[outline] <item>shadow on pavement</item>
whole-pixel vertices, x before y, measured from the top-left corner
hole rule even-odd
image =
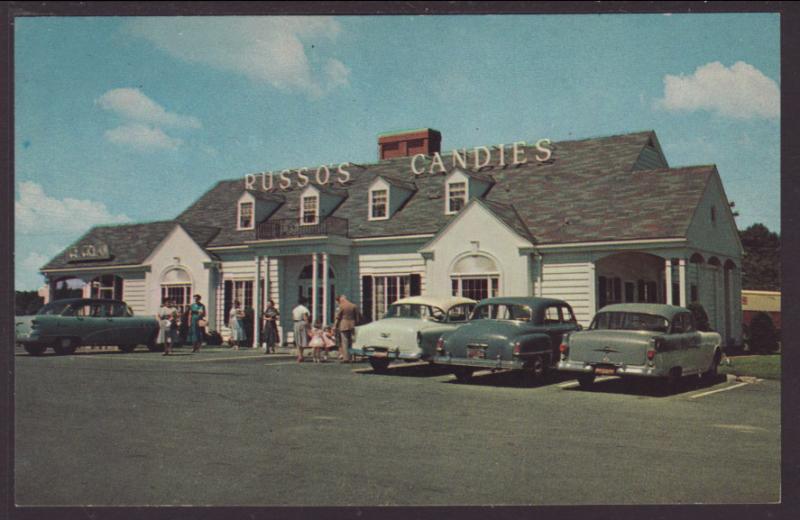
[[[665,380],[640,378],[617,378],[594,382],[589,388],[583,389],[576,384],[563,389],[567,391],[573,391],[595,393],[611,393],[627,395],[635,395],[653,397],[666,397],[683,394],[702,389],[710,388],[726,381],[726,376],[721,374],[712,380],[707,380],[694,376],[682,377],[674,388],[669,388]]]
[[[454,378],[445,382],[449,384],[463,385],[486,386],[517,388],[533,388],[544,387],[559,383],[568,380],[570,376],[554,370],[549,370],[543,379],[535,380],[526,376],[522,371],[500,371],[492,373],[476,372],[469,380],[462,382]],[[452,372],[452,369],[448,369],[447,372]]]
[[[387,376],[422,377],[434,377],[449,374],[450,370],[440,365],[426,364],[417,363],[411,364],[406,364],[402,363],[390,365],[388,369],[378,372],[374,371],[367,362],[363,369],[365,370],[358,372],[365,375]]]

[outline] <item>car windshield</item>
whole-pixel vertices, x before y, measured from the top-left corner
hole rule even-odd
[[[667,332],[669,325],[669,321],[664,317],[650,314],[630,312],[602,312],[597,314],[590,326],[590,330],[631,330],[661,332]]]
[[[525,321],[531,321],[531,310],[527,305],[511,304],[486,304],[477,306],[473,312],[471,319],[489,319],[502,320]]]
[[[66,308],[69,304],[69,302],[57,301],[56,302],[52,302],[45,305],[37,312],[37,315],[61,315]]]
[[[437,307],[420,304],[393,304],[389,306],[384,318],[402,318],[425,319],[432,319],[438,321],[443,320],[445,315],[444,311]]]

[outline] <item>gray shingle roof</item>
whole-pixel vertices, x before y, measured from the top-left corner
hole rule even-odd
[[[482,202],[515,231],[539,244],[654,238],[683,237],[710,177],[716,173],[714,165],[634,171],[632,167],[655,134],[651,130],[621,135],[552,143],[552,158],[544,163],[535,160],[536,148],[526,147],[527,164],[499,166],[497,149],[493,149],[493,163],[472,175],[494,182]],[[325,192],[344,196],[332,215],[349,221],[349,237],[358,238],[436,233],[455,217],[444,213],[444,173],[412,175],[409,156],[350,167],[351,180],[344,189],[337,185],[322,188]],[[172,221],[94,228],[77,242],[99,240],[107,241],[115,257],[108,265],[142,262],[176,222],[181,222],[200,245],[206,247],[237,245],[256,239],[256,230],[236,231],[237,201],[245,190],[243,177],[218,182]],[[367,219],[369,187],[378,176],[414,192],[408,200],[390,219],[373,221]],[[299,195],[303,189],[295,188],[272,193],[252,192],[260,199],[281,203],[268,220],[299,219]],[[67,267],[63,252],[48,264],[46,268]],[[453,168],[450,153],[443,152],[442,156],[447,172]],[[510,154],[507,150],[505,162],[510,163]]]
[[[99,267],[120,265],[139,264],[144,261],[178,223],[176,220],[144,223],[94,227],[75,242],[56,256],[41,269],[45,270],[75,267]],[[71,247],[98,243],[102,242],[108,245],[112,258],[107,260],[92,261],[68,262],[67,252]],[[194,224],[181,223],[183,227],[192,238],[196,242],[202,247],[208,244],[218,232],[217,228]]]

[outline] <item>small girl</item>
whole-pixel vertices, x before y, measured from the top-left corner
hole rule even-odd
[[[318,320],[313,327],[310,332],[311,339],[308,345],[312,350],[314,363],[320,363],[320,350],[325,347],[325,342],[323,337],[324,333],[320,323]]]
[[[325,351],[323,357],[323,361],[327,361],[329,352],[331,348],[336,348],[336,344],[335,333],[331,326],[326,326],[324,330],[323,336],[324,346]]]

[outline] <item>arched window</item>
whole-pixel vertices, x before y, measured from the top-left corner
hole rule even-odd
[[[478,300],[490,297],[498,296],[500,275],[499,270],[494,261],[485,255],[473,254],[464,257],[457,261],[451,274],[452,296],[461,296]]]
[[[178,309],[182,312],[186,306],[191,305],[192,283],[190,275],[183,268],[173,268],[164,273],[161,282],[161,294],[162,300],[167,299],[171,300]]]

